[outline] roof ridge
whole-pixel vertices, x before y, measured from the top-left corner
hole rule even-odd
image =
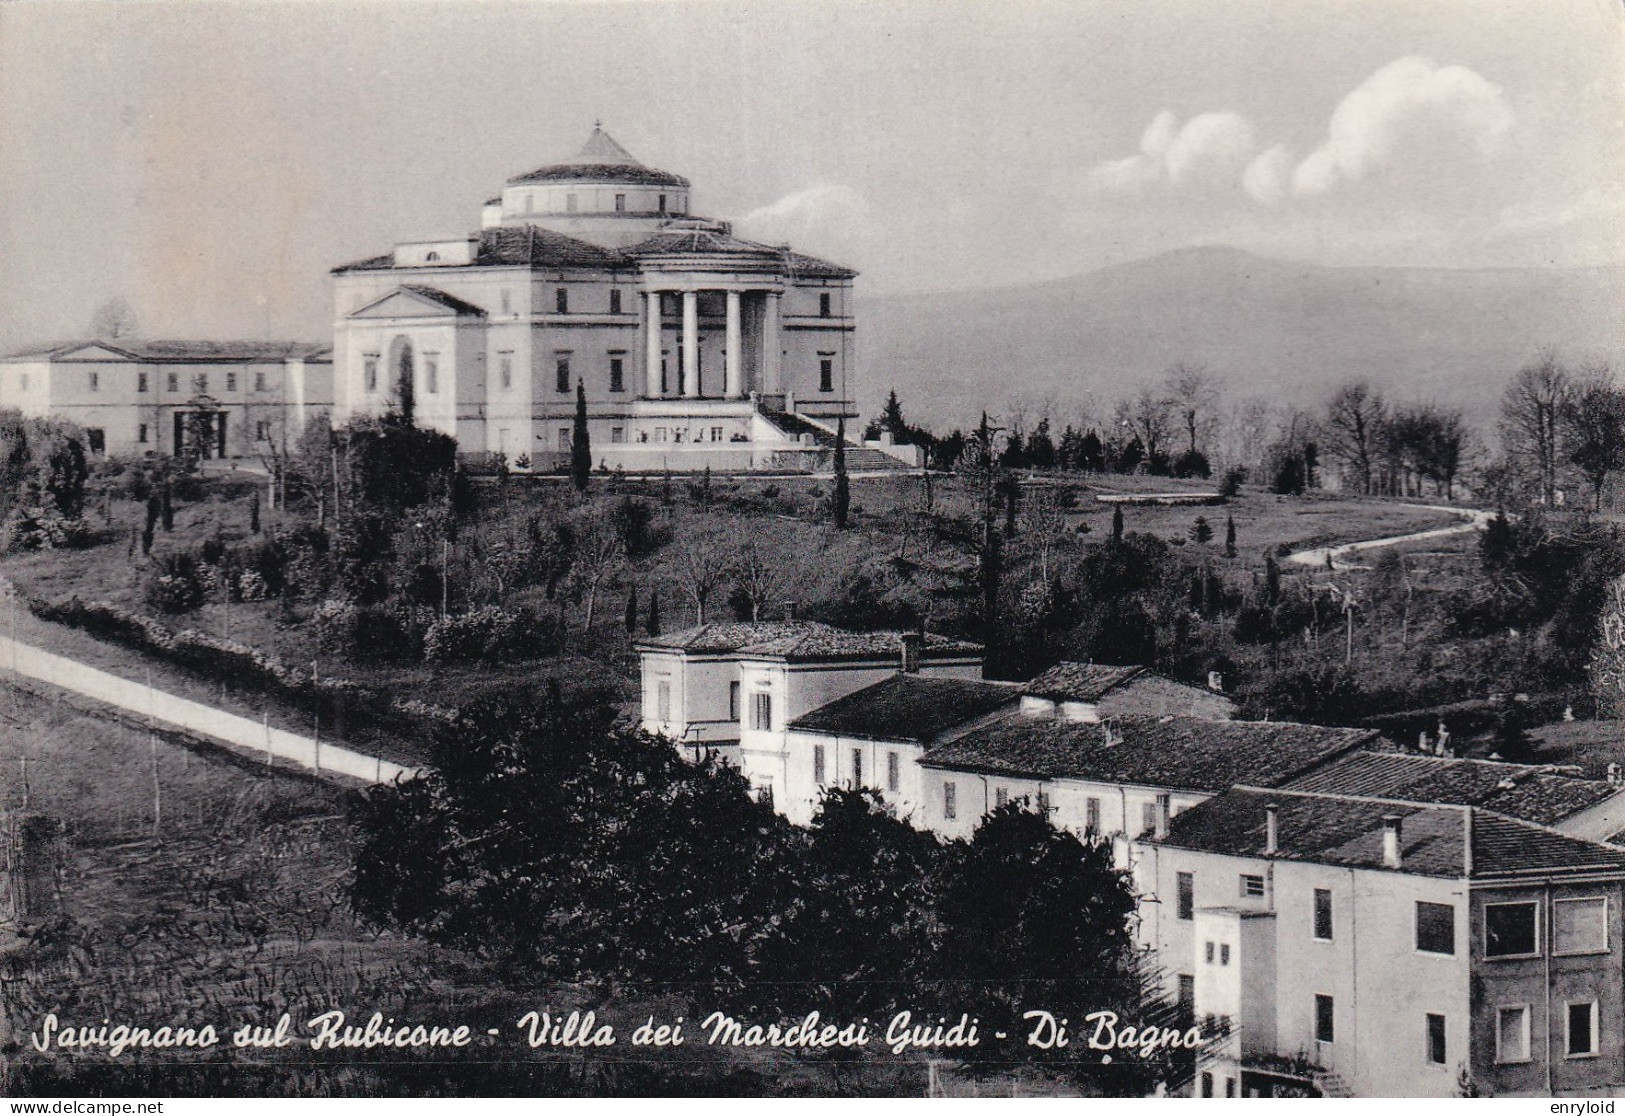
[[[1454,809],[1458,810],[1476,808],[1470,804],[1432,802],[1385,795],[1363,795],[1285,787],[1263,787],[1247,784],[1235,784],[1229,790],[1266,795],[1288,795],[1294,797],[1327,799],[1362,803],[1406,805],[1427,808]]]

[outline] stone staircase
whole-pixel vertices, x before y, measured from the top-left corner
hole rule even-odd
[[[836,441],[835,434],[821,426],[793,413],[778,411],[762,411],[763,417],[793,440],[800,441],[803,435],[810,436],[814,447],[833,451]],[[848,440],[845,451],[846,469],[852,473],[895,472],[913,472],[908,464],[878,449],[854,445]]]

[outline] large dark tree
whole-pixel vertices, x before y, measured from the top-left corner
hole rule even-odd
[[[1608,370],[1602,370],[1578,386],[1564,414],[1569,460],[1581,470],[1592,490],[1593,508],[1600,511],[1603,492],[1610,475],[1625,469],[1625,393],[1615,386]]]

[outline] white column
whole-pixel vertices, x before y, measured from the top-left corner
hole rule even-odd
[[[740,291],[730,289],[726,294],[726,315],[725,394],[730,400],[743,397],[741,300]]]
[[[646,291],[644,295],[644,311],[646,348],[645,359],[646,394],[648,398],[659,398],[661,394],[661,359],[662,349],[661,294],[657,291]]]
[[[682,337],[685,384],[685,395],[690,398],[698,398],[700,394],[698,314],[697,304],[698,292],[694,290],[683,291]]]
[[[768,292],[766,296],[762,328],[762,357],[761,364],[764,394],[779,395],[784,392],[781,372],[782,350],[780,317],[781,296],[779,292]]]

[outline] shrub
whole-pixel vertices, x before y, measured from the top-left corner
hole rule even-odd
[[[189,553],[180,553],[161,558],[146,587],[146,602],[156,610],[171,614],[179,614],[193,610],[202,605],[205,595],[205,587],[195,562]]]
[[[483,606],[462,614],[446,616],[430,625],[423,641],[423,657],[426,662],[475,662],[498,663],[532,658],[550,653],[558,647],[558,635],[555,624],[542,620],[528,609],[510,609],[493,606]]]
[[[95,544],[99,539],[98,533],[82,518],[67,518],[52,505],[30,504],[16,508],[6,527],[6,549],[16,551],[40,551],[64,549],[82,549]]]

